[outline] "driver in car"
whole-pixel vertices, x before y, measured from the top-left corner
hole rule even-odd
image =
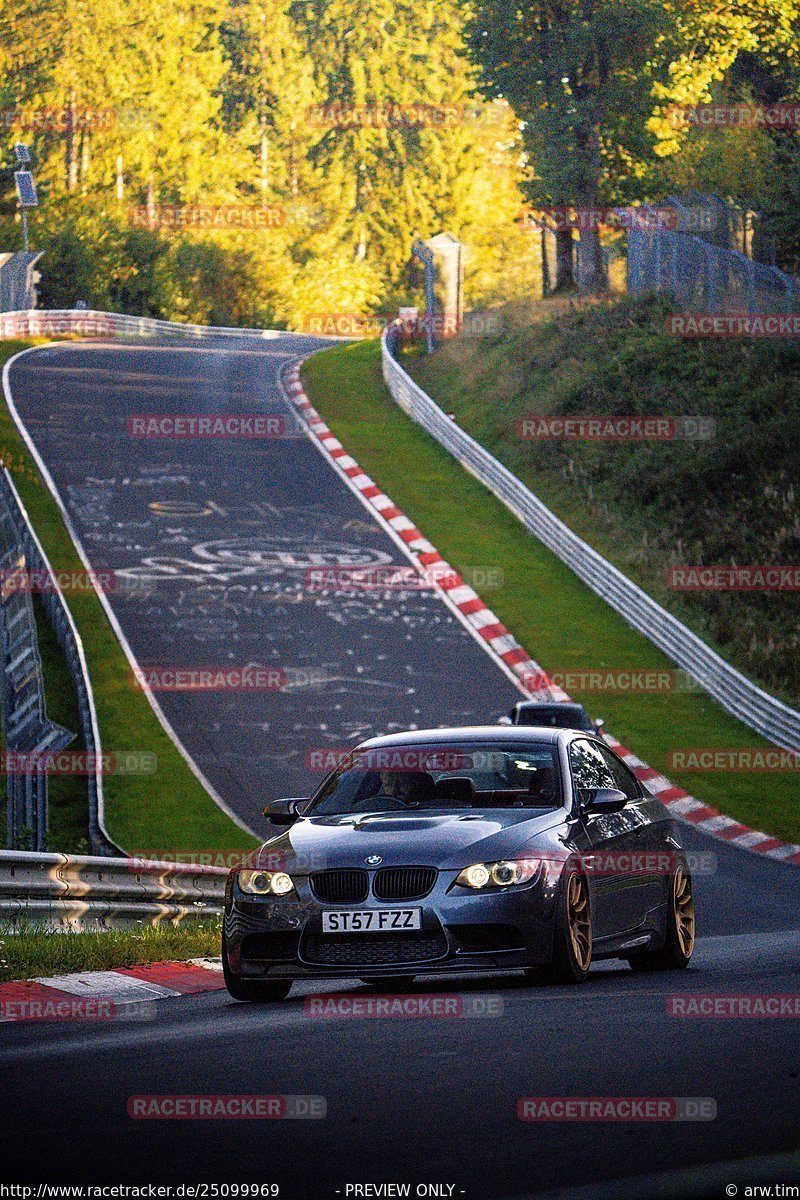
[[[373,784],[374,791],[367,785],[368,795],[360,797],[353,805],[353,811],[367,812],[377,808],[377,811],[418,807],[426,797],[433,794],[433,778],[425,772],[407,772],[381,771]]]
[[[417,806],[419,801],[416,795],[415,778],[410,774],[399,774],[395,772],[385,771],[380,773],[380,787],[378,795],[397,799],[410,806]]]

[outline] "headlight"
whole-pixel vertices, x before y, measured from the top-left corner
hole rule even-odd
[[[526,883],[535,877],[539,866],[539,861],[535,859],[519,859],[486,864],[475,864],[465,869],[457,876],[456,883],[460,886],[478,890],[488,887],[507,887]]]
[[[292,891],[294,886],[291,877],[284,872],[275,872],[248,869],[239,871],[238,878],[239,886],[245,893],[257,895],[268,895],[283,896]]]

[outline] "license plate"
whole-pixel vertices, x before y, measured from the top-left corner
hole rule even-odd
[[[388,909],[357,911],[347,910],[323,911],[322,916],[322,933],[379,932],[401,932],[411,930],[419,930],[421,926],[421,908]]]

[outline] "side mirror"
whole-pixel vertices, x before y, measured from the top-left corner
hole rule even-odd
[[[501,725],[508,726],[512,725],[512,719],[509,715],[504,715],[497,719],[497,724]]]
[[[627,797],[620,789],[603,787],[595,789],[583,790],[582,794],[586,811],[593,813],[612,813],[617,812],[624,808],[627,803]]]
[[[293,825],[300,815],[299,806],[307,804],[307,798],[291,798],[272,801],[264,807],[263,814],[273,824],[281,826]]]

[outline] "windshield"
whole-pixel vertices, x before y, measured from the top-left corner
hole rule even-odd
[[[562,801],[556,746],[521,741],[516,745],[480,743],[449,747],[430,745],[388,747],[356,752],[322,785],[304,815],[313,816],[429,810],[508,808],[555,809]]]
[[[564,728],[589,729],[591,725],[583,709],[578,707],[562,705],[547,706],[543,705],[522,706],[519,711],[518,724],[523,725]]]

